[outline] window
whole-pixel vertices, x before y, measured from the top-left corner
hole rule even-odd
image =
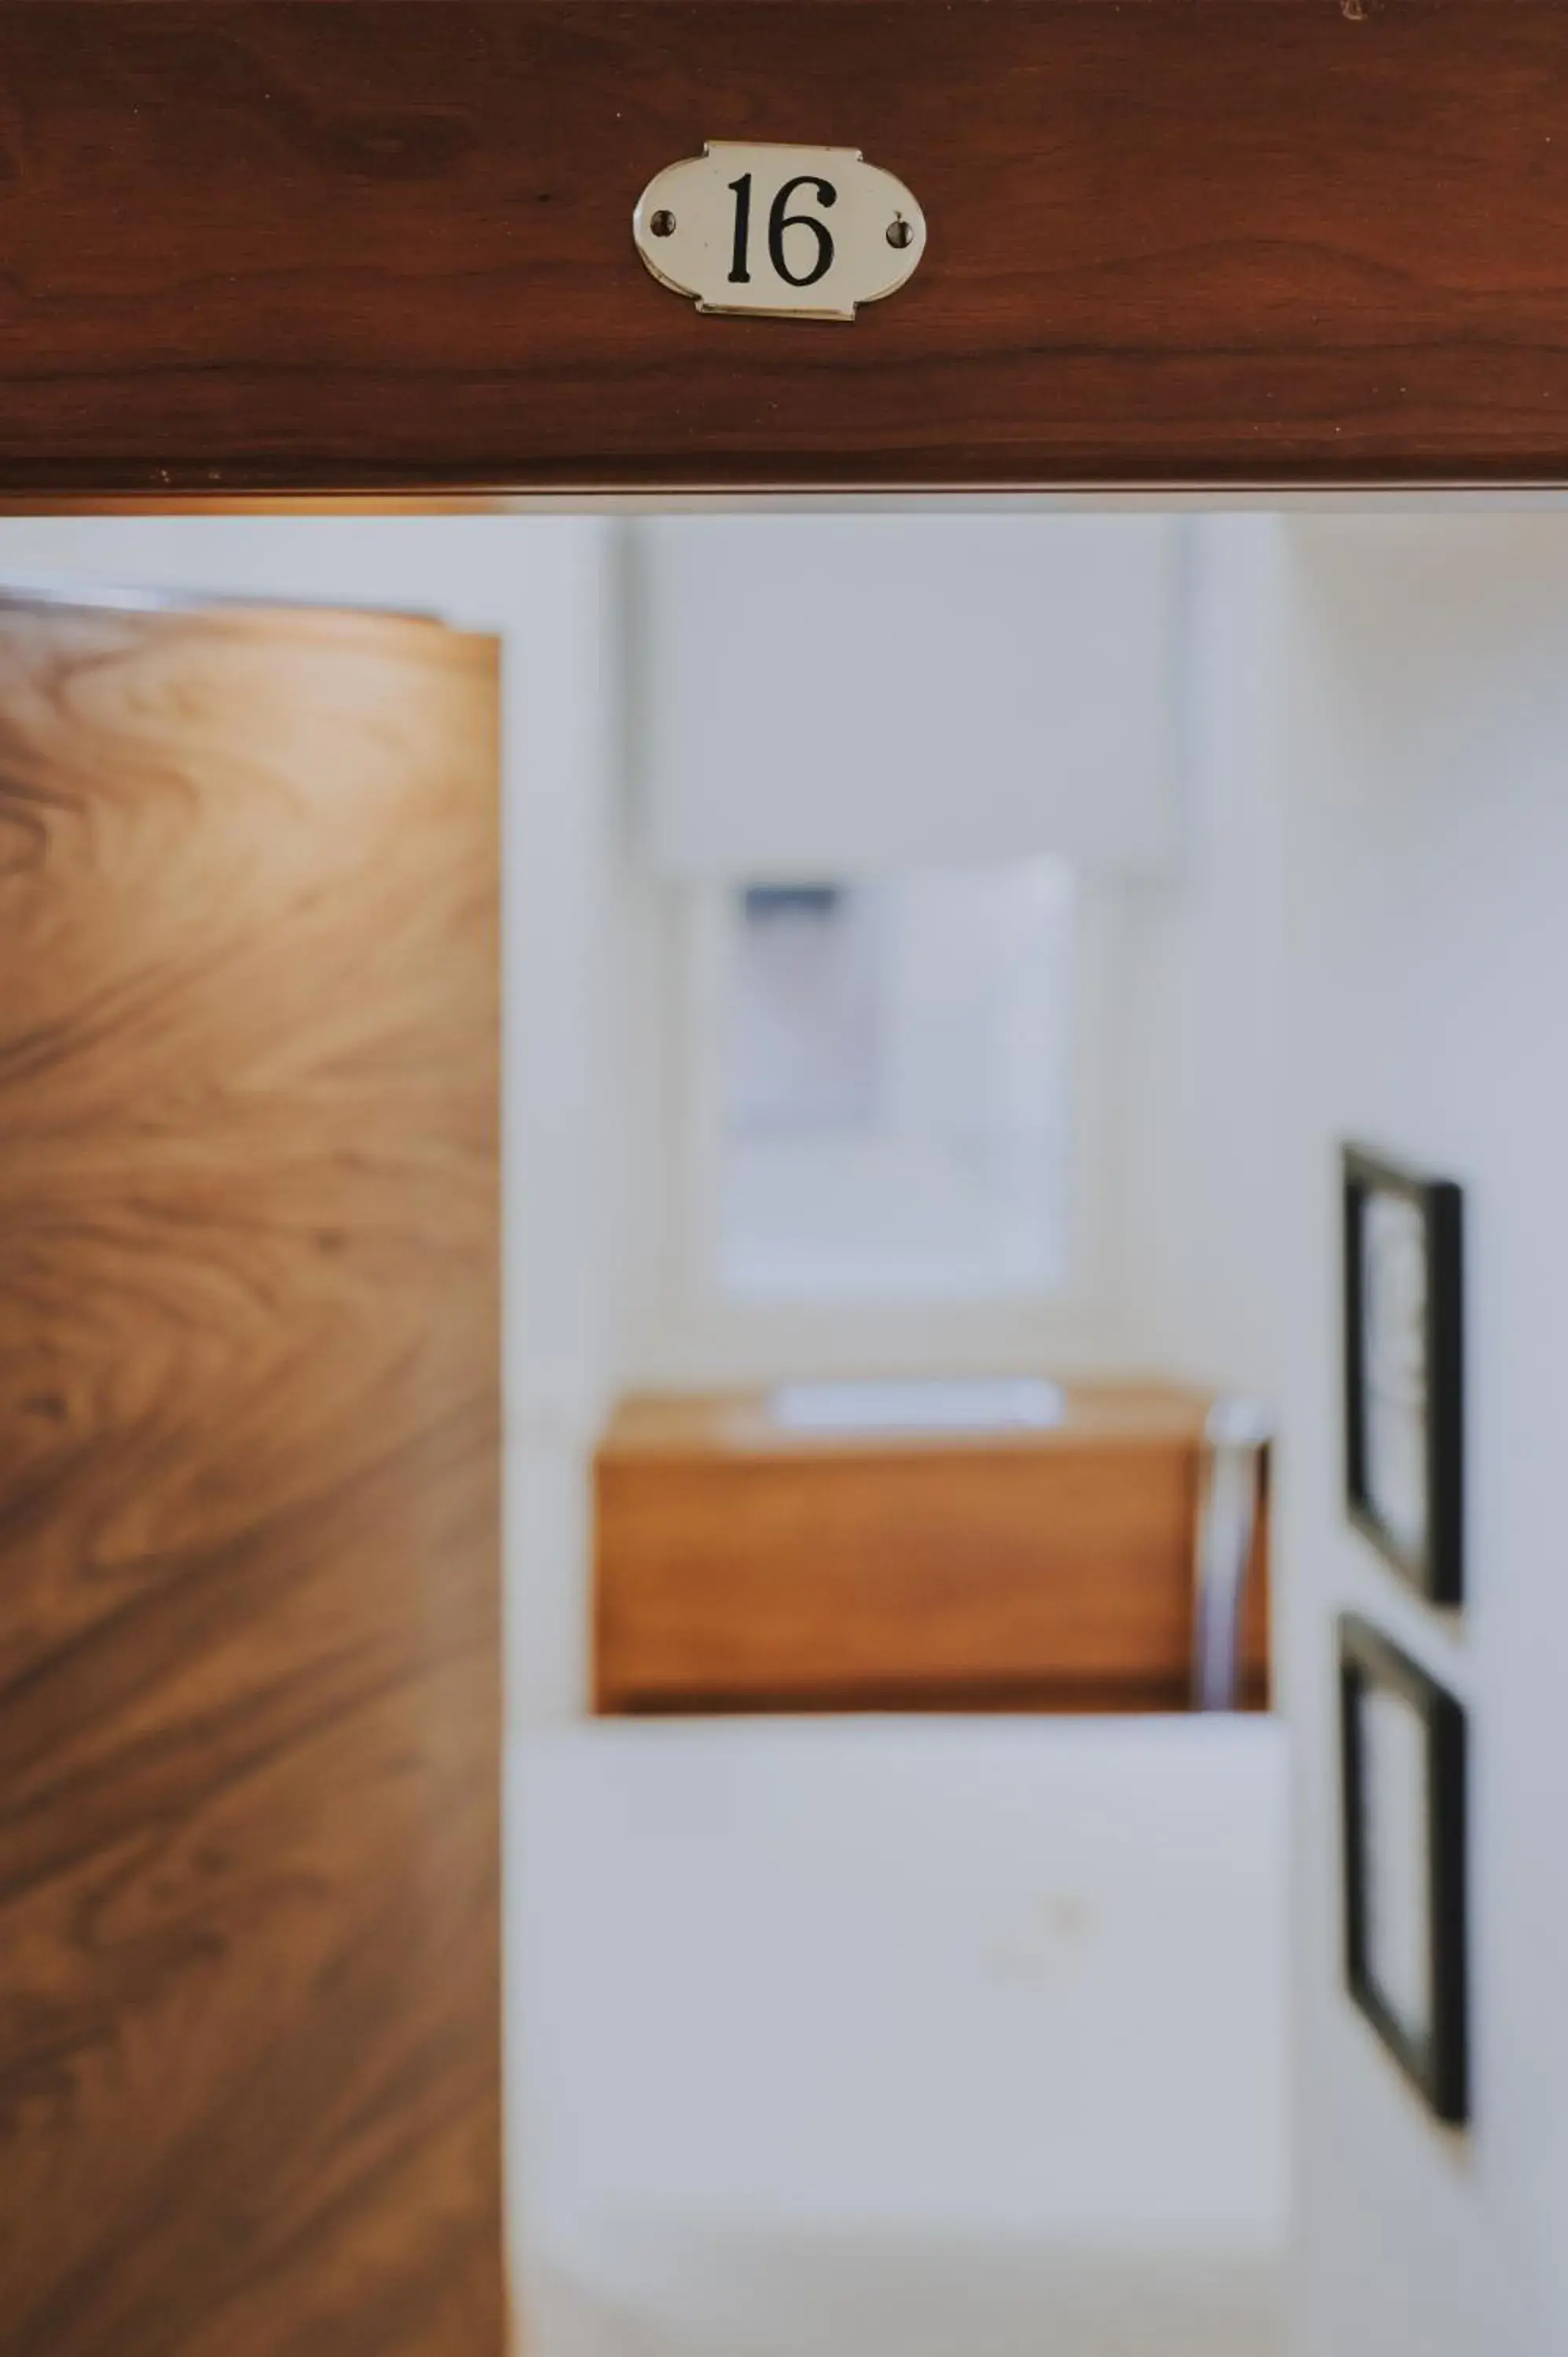
[[[729,893],[725,929],[717,1274],[726,1293],[753,1299],[951,1298],[1052,1292],[1067,1276],[1074,892],[1069,870],[1039,861],[988,869],[903,873],[861,880],[752,885]]]

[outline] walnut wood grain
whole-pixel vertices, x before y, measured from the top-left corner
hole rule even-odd
[[[1062,1426],[1046,1432],[992,1437],[824,1437],[781,1431],[758,1395],[639,1397],[622,1404],[596,1456],[596,1689],[601,1711],[877,1707],[1098,1709],[1183,1707],[1191,1684],[1194,1515],[1205,1395],[1166,1386],[1073,1385]],[[1244,1660],[1251,1699],[1263,1700],[1267,1686],[1267,1579],[1262,1547],[1249,1601]]]
[[[4,0],[0,33],[0,495],[786,485],[1291,484],[1568,481],[1568,13],[1558,0]],[[908,181],[929,214],[930,248],[912,285],[850,326],[701,317],[643,271],[629,235],[632,204],[652,173],[715,135],[852,144]]]
[[[498,1991],[496,670],[493,644],[413,623],[298,613],[124,613],[0,608],[0,2353],[22,2357],[498,2357],[501,2346]]]

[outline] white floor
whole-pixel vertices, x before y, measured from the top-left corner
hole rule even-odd
[[[588,1726],[520,1744],[512,1762],[510,1990],[518,2273],[531,2357],[1260,2357],[1274,2350],[1286,2204],[1283,1735],[1272,1721],[940,1719]]]

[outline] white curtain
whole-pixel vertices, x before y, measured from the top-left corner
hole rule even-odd
[[[634,729],[648,854],[664,873],[790,879],[835,877],[880,867],[1060,856],[1081,866],[1150,869],[1173,851],[1177,522],[1109,515],[808,515],[647,519],[633,526]]]

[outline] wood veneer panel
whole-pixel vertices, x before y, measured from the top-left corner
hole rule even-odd
[[[1442,482],[1568,480],[1568,11],[1556,0],[2,0],[0,40],[0,492],[713,485]],[[847,142],[908,179],[929,216],[930,250],[912,285],[850,327],[705,318],[652,282],[633,253],[628,216],[650,175],[714,135]]]
[[[493,644],[410,623],[306,614],[36,612],[0,608],[0,2352],[17,2357],[495,2357],[501,2346],[498,1954],[496,678]]]
[[[1174,1389],[1075,1386],[1060,1429],[997,1439],[826,1440],[781,1432],[754,1397],[635,1399],[622,1407],[597,1456],[596,1690],[603,1711],[828,1706],[1182,1707],[1190,1687],[1194,1525],[1203,1397]],[[1254,1700],[1266,1686],[1266,1604],[1262,1564],[1251,1604],[1245,1658]]]

